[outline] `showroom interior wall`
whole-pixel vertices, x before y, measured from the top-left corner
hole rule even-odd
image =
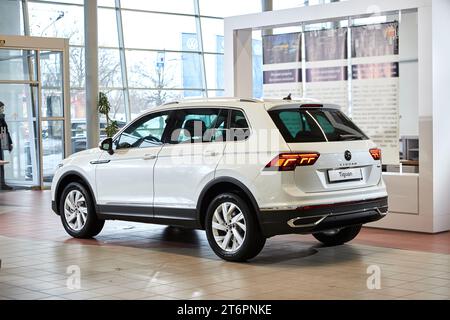
[[[449,107],[450,97],[449,82],[450,84],[450,68],[444,68],[440,67],[446,64],[450,55],[450,38],[447,32],[442,32],[442,30],[448,30],[448,26],[450,19],[450,1],[442,0],[432,2],[431,13],[432,21],[431,25],[432,43],[432,77],[432,109],[428,108],[432,113],[432,119],[433,151],[432,155],[434,172],[433,177],[433,208],[436,217],[433,222],[434,229],[440,231],[445,230],[441,227],[446,225],[446,230],[450,229],[450,199],[449,195],[450,185],[450,150],[449,146],[450,128],[448,121],[450,117],[450,111]]]
[[[417,108],[413,102],[410,109],[404,108],[399,112],[407,117],[401,120],[405,130],[414,133],[418,129],[420,143],[419,148],[419,173],[386,172],[384,176],[389,190],[391,213],[387,218],[372,225],[377,227],[426,232],[438,232],[450,230],[450,207],[449,198],[446,193],[450,188],[450,177],[448,163],[450,158],[447,138],[450,134],[450,126],[443,124],[449,116],[448,102],[450,98],[450,90],[444,90],[444,83],[448,83],[450,70],[438,67],[437,61],[443,64],[444,55],[448,54],[450,39],[444,32],[449,21],[448,12],[449,1],[443,0],[412,0],[378,1],[375,9],[371,1],[364,0],[352,0],[326,5],[313,6],[253,14],[237,17],[225,18],[225,95],[249,96],[252,86],[252,58],[249,47],[252,30],[293,26],[301,24],[368,16],[374,11],[378,14],[397,12],[401,11],[408,14],[411,20],[406,19],[403,27],[411,26],[414,30],[415,19],[411,12],[417,12],[417,45],[414,40],[414,35],[406,32],[402,68],[409,81],[417,84],[403,83],[402,101],[417,100]],[[417,200],[416,212],[403,209]],[[414,79],[414,63],[417,63],[417,75]],[[413,119],[415,109],[418,115]],[[417,56],[413,54],[417,46]]]

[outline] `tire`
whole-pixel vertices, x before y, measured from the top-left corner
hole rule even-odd
[[[253,258],[259,254],[265,245],[266,239],[262,234],[255,213],[244,200],[237,195],[232,193],[226,193],[216,196],[208,207],[205,222],[206,233],[209,244],[218,257],[228,261],[242,262]],[[228,221],[225,221],[222,209],[226,207]],[[219,224],[221,229],[217,229]],[[234,217],[238,218],[233,220]]]
[[[62,193],[59,208],[61,221],[67,233],[75,238],[86,239],[92,238],[100,233],[104,225],[105,221],[97,218],[94,202],[90,193],[85,186],[77,182],[72,182],[67,185]],[[75,216],[73,220],[69,220],[71,212]],[[66,203],[66,200],[71,203]]]
[[[359,233],[361,229],[362,225],[358,225],[356,226],[351,226],[340,229],[333,233],[329,232],[314,233],[313,236],[322,243],[327,246],[334,246],[341,245],[354,239]]]

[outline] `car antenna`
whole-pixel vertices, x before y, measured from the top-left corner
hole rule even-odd
[[[285,101],[291,101],[292,99],[292,95],[290,92],[289,95],[286,97],[282,99]]]

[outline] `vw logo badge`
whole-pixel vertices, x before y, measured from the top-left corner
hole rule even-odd
[[[189,38],[186,43],[186,47],[190,50],[198,50],[198,42],[196,38]]]
[[[345,153],[345,158],[348,162],[349,161],[352,159],[352,154],[351,152],[347,150]]]

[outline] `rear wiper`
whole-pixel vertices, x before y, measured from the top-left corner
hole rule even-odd
[[[340,134],[339,136],[341,141],[358,140],[362,140],[363,138],[364,137],[360,135],[350,134]]]

